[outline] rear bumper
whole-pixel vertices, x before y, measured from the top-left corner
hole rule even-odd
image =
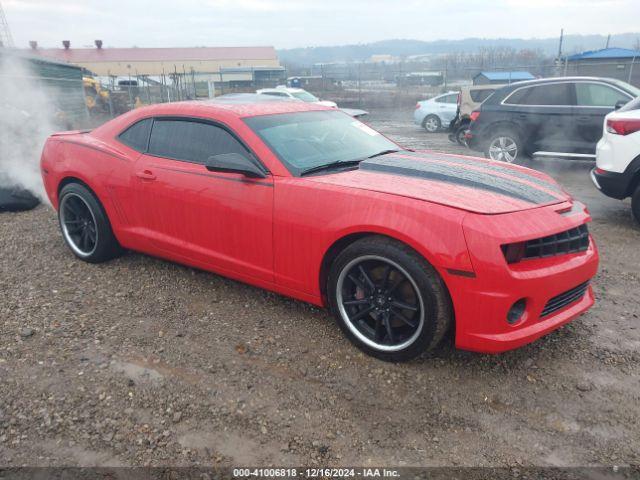
[[[486,138],[480,130],[476,128],[472,130],[473,123],[471,123],[469,128],[465,134],[465,142],[469,148],[475,151],[484,151],[485,144]]]
[[[560,327],[586,311],[594,304],[594,296],[590,285],[584,294],[544,317],[542,312],[549,301],[592,279],[598,268],[598,252],[592,237],[587,251],[523,261],[510,265],[506,263],[499,245],[521,240],[532,227],[550,224],[549,230],[539,236],[560,232],[583,223],[589,219],[587,212],[579,212],[569,217],[563,217],[549,207],[482,219],[476,217],[469,223],[465,218],[465,234],[476,277],[468,278],[451,275],[446,280],[453,302],[456,319],[456,330],[455,343],[457,348],[486,353],[498,353],[523,346]],[[518,300],[524,300],[526,304],[524,312],[517,322],[510,324],[507,320],[508,312]],[[495,237],[486,233],[488,225],[490,231],[505,232],[510,225],[514,233],[513,238]]]
[[[590,175],[592,181],[596,187],[605,195],[616,199],[624,199],[632,194],[631,190],[635,172],[627,171],[621,173],[605,171],[600,169],[595,168],[591,170]]]
[[[608,172],[601,170],[599,171],[595,168],[591,170],[590,175],[591,179],[594,184],[603,194],[616,199],[623,199],[627,197],[631,182],[632,177],[624,173]]]

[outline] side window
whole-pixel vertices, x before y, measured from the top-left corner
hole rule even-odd
[[[145,119],[135,123],[118,136],[119,140],[126,145],[140,152],[146,152],[152,123],[152,119]]]
[[[440,103],[457,103],[457,94],[452,94],[450,95],[446,95],[435,99],[435,102]]]
[[[285,93],[281,92],[264,92],[261,94],[265,95],[281,97],[288,97],[289,95]]]
[[[577,105],[582,106],[609,107],[613,108],[620,101],[628,102],[631,98],[618,90],[602,84],[590,83],[582,83],[582,82],[575,85],[576,91]]]
[[[492,89],[484,89],[482,90],[472,90],[470,91],[470,95],[472,100],[477,103],[481,103],[485,100],[496,91]]]
[[[535,86],[516,91],[504,102],[508,104],[540,106],[572,106],[570,84],[568,83],[557,83],[555,84],[550,84]]]
[[[457,104],[457,102],[458,94],[452,94],[445,97],[445,99],[446,103],[453,104]]]
[[[148,152],[153,155],[196,163],[203,163],[212,155],[231,153],[238,153],[248,158],[249,154],[243,145],[224,129],[210,124],[195,121],[183,120],[170,120],[156,119],[152,129]]]

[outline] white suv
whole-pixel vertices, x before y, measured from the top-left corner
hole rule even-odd
[[[300,88],[290,88],[282,86],[277,87],[257,90],[256,93],[260,95],[266,95],[302,101],[322,105],[333,108],[337,108],[337,104],[331,101],[321,100],[305,90]]]
[[[603,136],[597,145],[596,154],[596,167],[591,172],[592,181],[601,192],[608,196],[618,199],[632,198],[632,210],[636,219],[640,223],[640,96],[605,117]]]

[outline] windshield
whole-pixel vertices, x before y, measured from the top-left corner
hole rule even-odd
[[[319,99],[313,95],[308,92],[304,91],[300,92],[292,92],[292,95],[297,98],[303,101],[308,102],[315,102],[319,101]]]
[[[264,141],[281,160],[292,174],[298,176],[305,170],[334,162],[348,161],[362,159],[386,150],[399,150],[398,146],[373,129],[343,112],[333,110],[331,111],[314,111],[251,117],[244,119],[245,123]]]

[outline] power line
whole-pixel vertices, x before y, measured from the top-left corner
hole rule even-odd
[[[5,14],[0,2],[0,47],[14,48],[14,44],[13,40]]]

